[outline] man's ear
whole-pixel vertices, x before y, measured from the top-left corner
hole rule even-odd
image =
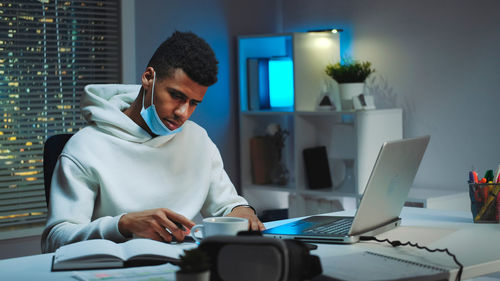
[[[149,91],[153,84],[154,73],[154,69],[151,67],[147,67],[145,71],[143,73],[141,77],[141,81],[143,88],[147,91]]]

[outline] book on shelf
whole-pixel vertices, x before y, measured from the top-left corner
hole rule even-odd
[[[268,66],[269,58],[247,58],[247,80],[248,102],[248,109],[252,111],[257,111],[263,109],[270,109],[269,83],[269,79]]]
[[[134,266],[164,264],[168,262],[175,263],[180,260],[180,255],[184,254],[184,250],[197,247],[196,243],[186,243],[170,244],[147,239],[133,239],[123,243],[116,243],[112,241],[103,239],[92,239],[65,245],[56,250],[53,257],[52,268],[53,271],[66,270],[87,269],[108,268],[117,268]]]
[[[307,181],[309,189],[317,189],[328,188],[332,187],[332,182],[329,165],[327,151],[325,146],[319,146],[317,147],[307,148],[303,150],[304,163]]]

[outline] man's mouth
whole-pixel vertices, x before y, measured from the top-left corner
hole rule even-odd
[[[171,130],[175,130],[181,126],[182,124],[181,122],[177,122],[166,119],[164,119],[166,127]]]

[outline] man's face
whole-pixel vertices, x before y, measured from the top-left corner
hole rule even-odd
[[[187,120],[188,120],[198,105],[203,99],[208,87],[200,85],[189,78],[182,69],[176,69],[171,77],[156,79],[154,98],[154,102],[158,115],[167,128],[173,131],[180,127]],[[146,80],[143,80],[143,86],[145,86],[147,92],[144,103],[145,109],[151,105],[151,94],[153,82],[153,75],[146,76]]]

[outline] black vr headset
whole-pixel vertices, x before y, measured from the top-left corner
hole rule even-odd
[[[295,240],[283,240],[259,236],[261,235],[251,235],[247,236],[214,236],[203,239],[203,242],[198,247],[202,249],[209,255],[211,262],[211,281],[299,281],[309,279],[322,273],[319,257],[310,254],[310,249],[305,243]]]

